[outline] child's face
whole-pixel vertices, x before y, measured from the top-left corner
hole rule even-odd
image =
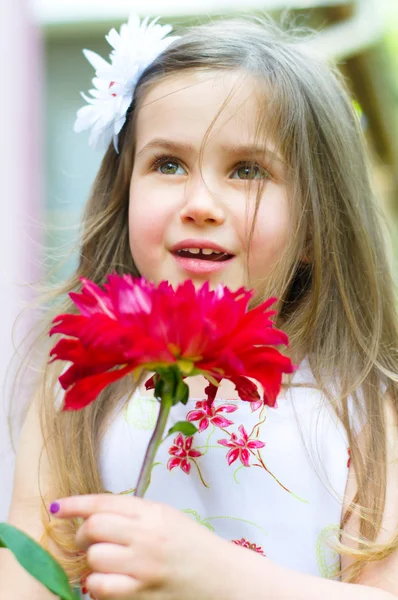
[[[135,160],[130,189],[129,223],[130,247],[137,267],[142,276],[157,283],[167,279],[173,286],[191,278],[198,286],[208,279],[213,289],[220,282],[234,290],[243,285],[257,288],[265,279],[286,248],[291,228],[291,213],[289,206],[283,158],[273,160],[271,175],[262,193],[249,255],[249,281],[246,274],[247,244],[256,203],[256,192],[266,174],[267,160],[261,151],[254,161],[260,166],[248,166],[247,161],[254,158],[243,147],[255,144],[258,107],[255,88],[248,78],[234,93],[216,121],[204,148],[201,169],[199,163],[199,152],[206,132],[240,76],[232,72],[200,73],[178,75],[156,85],[147,93],[137,116]],[[248,187],[248,173],[253,179],[250,194]],[[212,249],[225,254],[209,254]],[[266,145],[272,150],[269,140]]]

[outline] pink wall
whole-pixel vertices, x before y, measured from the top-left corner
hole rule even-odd
[[[30,294],[25,285],[37,280],[40,275],[40,248],[44,224],[42,208],[43,197],[42,188],[42,153],[41,142],[42,134],[41,111],[42,76],[42,51],[40,33],[33,23],[29,9],[31,0],[0,0],[0,55],[2,59],[2,69],[0,101],[0,328],[1,335],[0,350],[0,521],[6,520],[11,494],[14,458],[8,440],[6,415],[12,371],[9,364],[13,354],[12,329],[15,320]],[[27,326],[26,319],[25,324],[16,330],[17,342],[22,339]]]

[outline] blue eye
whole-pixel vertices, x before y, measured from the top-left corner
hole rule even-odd
[[[265,179],[270,177],[269,173],[262,167],[257,164],[250,164],[246,163],[239,166],[234,173],[238,175],[237,177],[231,177],[234,179],[250,180],[259,179]]]
[[[165,160],[161,163],[157,165],[157,170],[158,168],[159,172],[165,175],[177,175],[186,174],[185,170],[181,167],[177,161],[168,159],[166,160]]]

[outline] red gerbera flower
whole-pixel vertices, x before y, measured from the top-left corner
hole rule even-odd
[[[131,276],[110,275],[103,289],[87,279],[82,279],[82,292],[69,294],[81,314],[65,314],[57,316],[50,334],[62,334],[69,337],[61,338],[51,352],[53,358],[73,363],[60,378],[60,383],[66,391],[63,410],[78,410],[90,404],[106,386],[130,373],[139,374],[145,369],[152,372],[161,367],[178,366],[184,376],[202,374],[213,384],[224,378],[233,381],[242,400],[259,401],[257,387],[248,377],[258,381],[264,388],[263,402],[273,406],[280,389],[282,373],[293,372],[292,362],[272,346],[289,343],[286,334],[276,329],[270,319],[275,313],[268,308],[276,299],[271,299],[249,312],[248,304],[253,293],[242,288],[234,292],[220,285],[213,292],[206,283],[196,291],[192,281],[186,281],[175,290],[165,281],[158,286]]]

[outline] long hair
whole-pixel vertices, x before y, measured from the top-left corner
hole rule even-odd
[[[289,336],[293,355],[298,358],[307,356],[319,388],[328,398],[346,428],[358,484],[357,494],[342,523],[347,522],[354,513],[360,515],[360,538],[355,549],[340,545],[339,552],[351,554],[354,564],[342,577],[347,581],[355,581],[366,562],[385,558],[398,547],[398,535],[388,544],[380,546],[375,541],[380,528],[385,504],[386,482],[386,429],[383,391],[389,392],[394,413],[398,417],[397,357],[398,337],[394,289],[384,242],[385,234],[372,188],[361,128],[343,81],[337,70],[326,65],[311,51],[311,38],[283,31],[265,19],[231,19],[190,28],[152,63],[141,76],[119,140],[120,155],[110,145],[104,157],[85,209],[78,265],[74,274],[56,293],[63,300],[65,293],[79,288],[79,277],[84,276],[102,284],[109,272],[138,274],[129,248],[128,219],[129,186],[134,162],[134,125],[149,90],[165,78],[191,71],[235,71],[257,82],[261,107],[257,136],[271,135],[288,166],[288,184],[294,225],[288,250],[265,285],[261,294],[276,293],[280,299],[278,323]],[[84,411],[59,413],[56,407],[56,383],[62,366],[44,365],[39,392],[44,438],[58,497],[104,492],[97,464],[99,446],[112,412],[127,392],[124,382],[112,386]],[[48,534],[66,553],[65,565],[72,580],[77,580],[84,569],[84,559],[77,554],[73,541],[76,524],[60,531],[47,523],[49,515],[44,515]],[[359,448],[348,402],[370,423],[371,433],[364,447]],[[75,310],[70,300],[66,299],[57,312]]]

